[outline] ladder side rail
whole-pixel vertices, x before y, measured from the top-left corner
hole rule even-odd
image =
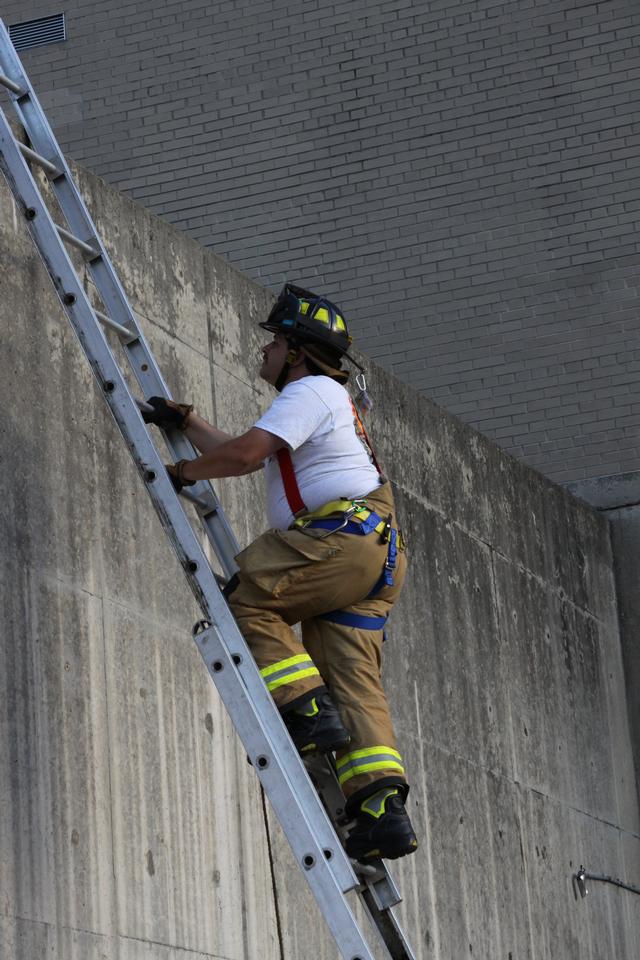
[[[217,629],[212,627],[197,635],[196,642],[205,665],[216,684],[229,713],[238,716],[237,731],[275,810],[277,816],[294,849],[304,850],[305,837],[299,831],[300,825],[292,819],[290,798],[281,786],[281,778],[276,776],[277,768],[281,761],[276,753],[268,753],[269,745],[261,731],[259,714],[254,705],[247,709],[243,696],[241,679]],[[348,960],[374,960],[358,927],[348,902],[339,889],[330,870],[330,858],[323,857],[317,862],[313,853],[309,852],[301,857],[300,864],[302,871],[318,902],[344,957]]]
[[[196,501],[194,505],[200,521],[222,568],[226,580],[229,580],[238,572],[239,568],[235,558],[240,551],[240,547],[236,540],[228,519],[221,505],[217,495],[210,481],[200,481],[187,489]],[[176,437],[163,431],[167,444],[171,450],[174,462],[184,459],[193,459],[197,454],[190,442],[181,436]]]
[[[237,572],[238,568],[235,558],[240,551],[240,547],[230,524],[221,506],[217,493],[209,481],[200,481],[194,486],[189,488],[190,492],[205,504],[204,508],[196,508],[203,526],[223,569],[225,575],[228,580]],[[139,337],[127,344],[123,344],[123,349],[136,379],[145,398],[151,396],[161,396],[171,400],[171,395],[144,335],[140,333]],[[195,448],[181,431],[174,429],[161,431],[174,462],[184,459],[193,459],[197,454]]]
[[[145,359],[139,363],[148,362],[153,371],[154,385],[161,386],[159,393],[170,397],[167,385],[144,337],[136,316],[132,309],[83,199],[76,185],[68,165],[11,41],[5,25],[0,18],[0,59],[10,77],[24,89],[21,95],[9,94],[14,108],[38,154],[51,159],[59,173],[51,182],[62,210],[74,234],[86,242],[90,236],[96,253],[95,262],[89,261],[92,276],[112,320],[122,327],[131,331],[131,339],[144,343]],[[96,263],[102,261],[104,270],[97,269]]]
[[[4,25],[0,19],[0,47],[3,63],[9,62],[12,76],[25,92],[21,96],[13,95],[12,100],[17,113],[38,153],[51,161],[60,173],[51,180],[56,197],[73,233],[95,249],[97,256],[88,260],[87,265],[111,319],[131,332],[131,338],[122,345],[145,396],[161,395],[169,399],[171,394],[132,309],[89,212],[79,192],[69,168],[29,80],[26,76]],[[202,481],[191,491],[209,505],[201,518],[205,531],[222,565],[225,575],[229,578],[238,570],[235,560],[239,547],[229,523],[220,506],[216,493],[208,482]],[[196,452],[186,437],[165,437],[175,460],[193,458]]]
[[[381,910],[377,904],[375,896],[369,886],[366,886],[359,891],[359,897],[369,918],[377,931],[380,938],[384,944],[391,960],[416,960],[416,956],[403,931],[392,907]]]
[[[96,256],[87,260],[93,278],[111,319],[124,328],[131,330],[131,339],[143,342],[144,338],[142,331],[86,205],[77,187],[68,165],[28,78],[23,71],[21,63],[4,24],[0,18],[0,58],[8,73],[25,91],[20,95],[9,93],[14,108],[38,154],[50,160],[59,172],[50,181],[59,204],[74,235],[94,248]],[[162,384],[162,395],[169,395],[167,385],[145,341],[147,363],[152,363],[155,383]]]
[[[128,317],[127,326],[136,332],[120,344],[144,397],[161,396],[172,400],[171,394],[150,346],[129,303],[106,251],[101,258],[87,264],[94,283],[111,315],[126,312]],[[192,494],[206,505],[205,509],[197,509],[208,537],[228,579],[238,570],[235,560],[240,548],[228,520],[221,507],[217,494],[210,481],[200,481],[190,489]],[[183,459],[193,459],[197,454],[195,448],[180,430],[163,431],[163,435],[174,462]]]
[[[22,88],[20,93],[8,92],[14,109],[27,134],[36,153],[51,163],[57,170],[57,174],[51,177],[52,186],[74,235],[92,246],[96,243],[102,247],[94,225],[76,188],[68,165],[10,38],[4,22],[0,18],[0,64],[9,78]],[[113,316],[114,321],[123,322],[120,316]]]
[[[226,578],[230,579],[238,569],[235,559],[240,548],[214,488],[209,481],[200,481],[189,489],[192,495],[204,504],[196,508],[205,531],[221,564]],[[145,336],[139,326],[134,312],[129,310],[137,329],[136,336],[121,345],[144,397],[161,396],[172,400],[171,394]],[[184,459],[193,459],[198,453],[182,431],[174,430],[161,431],[174,462]],[[106,263],[106,255],[96,264],[88,264],[90,271],[94,274],[103,267],[108,267],[107,282],[110,274],[114,273],[111,262]],[[122,297],[127,305],[126,296],[118,283],[119,292],[114,293],[116,297]],[[96,277],[96,286],[102,296],[101,277]],[[112,302],[110,297],[102,297],[109,301],[108,307]]]
[[[16,143],[4,114],[0,109],[0,166],[21,204],[36,211],[28,226],[51,277],[70,321],[87,356],[113,416],[141,475],[164,528],[177,554],[193,592],[205,616],[216,625],[225,639],[229,655],[240,659],[239,671],[248,694],[247,701],[256,704],[277,753],[286,764],[292,801],[299,816],[309,827],[310,843],[316,844],[321,856],[324,848],[332,850],[331,869],[344,891],[357,885],[355,876],[270,695],[238,627],[220,591],[209,563],[168,477],[166,470],[95,315],[90,302],[56,230],[50,215]]]
[[[30,86],[28,78],[11,40],[5,22],[0,17],[0,74],[6,87],[16,96],[22,95]],[[11,86],[6,83],[7,79]]]

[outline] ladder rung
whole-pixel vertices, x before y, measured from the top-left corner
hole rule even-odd
[[[60,236],[70,244],[80,250],[87,259],[95,259],[101,255],[100,250],[97,250],[71,233],[61,226],[56,224],[56,228]]]
[[[18,145],[23,155],[29,160],[43,168],[46,173],[52,176],[60,175],[61,171],[52,163],[22,143],[18,142]]]
[[[5,74],[0,73],[0,84],[6,87],[14,93],[19,94],[24,93],[21,87],[9,78],[4,75]]]
[[[94,311],[98,319],[105,325],[109,327],[119,334],[122,337],[130,341],[137,336],[135,332],[114,320],[105,314],[95,308]]]
[[[210,505],[205,501],[192,492],[190,492],[188,488],[183,487],[180,493],[180,495],[192,503],[196,506],[203,510],[209,509]]]

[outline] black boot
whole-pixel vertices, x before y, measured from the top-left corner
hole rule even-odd
[[[292,739],[300,754],[305,755],[315,752],[323,753],[340,749],[350,742],[350,735],[343,725],[336,707],[327,692],[321,692],[284,714],[283,718]]]
[[[376,858],[395,859],[416,851],[418,843],[398,787],[386,787],[365,799],[358,807],[356,823],[350,832],[345,846],[348,857],[362,861]]]

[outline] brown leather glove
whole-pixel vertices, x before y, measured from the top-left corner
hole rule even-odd
[[[153,411],[142,411],[142,416],[145,423],[150,423],[165,428],[173,427],[183,431],[186,427],[188,418],[193,409],[193,404],[182,404],[160,397],[155,396],[148,399],[147,403],[152,407]]]
[[[190,461],[183,459],[172,465],[166,465],[167,472],[174,488],[179,494],[184,486],[191,486],[195,485],[196,481],[186,479],[183,474],[184,468]]]

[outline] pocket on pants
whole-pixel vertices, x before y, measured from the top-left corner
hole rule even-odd
[[[321,539],[316,536],[311,536],[298,530],[269,530],[243,551],[236,558],[243,579],[248,579],[262,590],[276,598],[301,576],[309,565],[327,560],[336,555],[342,550],[335,540]]]

